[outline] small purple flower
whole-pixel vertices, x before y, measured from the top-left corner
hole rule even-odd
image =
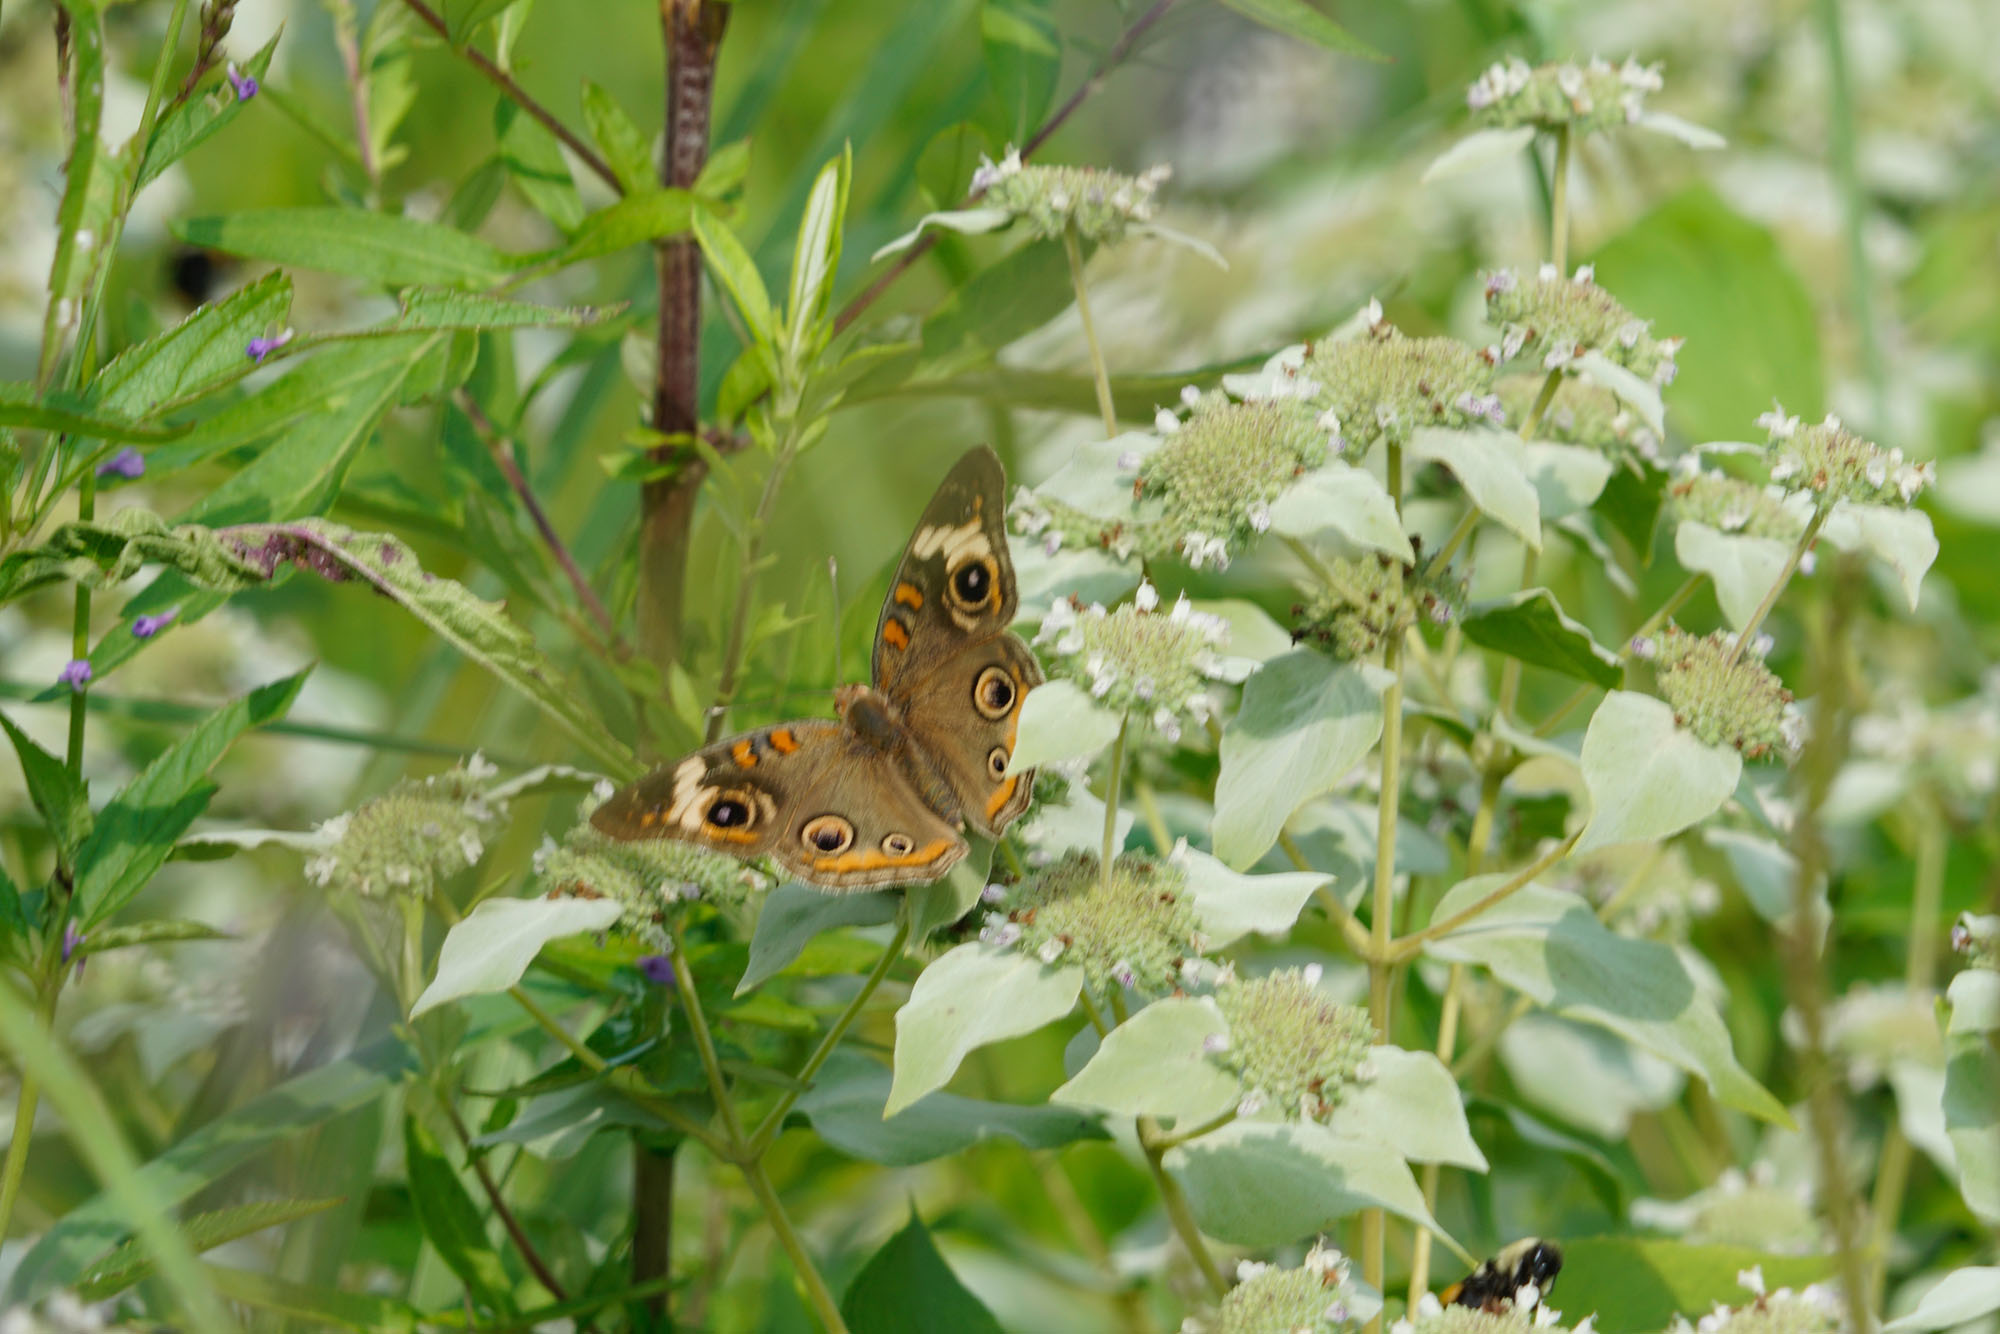
[[[132,624],[132,634],[139,639],[150,639],[175,619],[178,613],[178,607],[171,607],[161,613],[136,617]]]
[[[79,929],[74,921],[66,922],[61,955],[61,964],[66,965],[76,956],[86,937],[84,932]],[[79,980],[83,973],[86,958],[76,958],[75,978]]]
[[[129,480],[137,479],[145,473],[145,463],[143,455],[135,448],[127,446],[99,464],[96,470],[96,477],[103,478],[115,476]]]
[[[246,355],[254,362],[260,364],[273,352],[289,343],[295,335],[293,329],[287,328],[274,336],[252,338],[246,346]]]
[[[88,659],[72,659],[59,673],[57,679],[60,684],[68,685],[72,690],[80,692],[92,678],[92,669]]]
[[[637,962],[638,968],[648,980],[656,985],[665,986],[673,985],[676,979],[674,959],[668,954],[657,954],[640,958]]]
[[[235,62],[227,64],[225,72],[228,81],[235,93],[238,102],[245,102],[256,96],[259,90],[259,83],[255,77],[241,72]]]

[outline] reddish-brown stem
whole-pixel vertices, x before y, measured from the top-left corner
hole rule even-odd
[[[1156,0],[1152,6],[1124,30],[1092,72],[1061,106],[1057,108],[1020,148],[1023,160],[1032,157],[1101,86],[1110,73],[1127,57],[1140,38],[1166,13],[1175,0]],[[939,232],[928,229],[886,270],[844,306],[835,318],[835,333],[843,331],[937,244]],[[972,190],[958,206],[965,207],[977,202],[985,192],[982,188]]]
[[[559,1303],[568,1301],[568,1294],[536,1249],[507,1204],[483,1157],[475,1150],[469,1132],[456,1108],[441,1096],[440,1101],[484,1193],[507,1234],[535,1277]]]
[[[546,128],[612,190],[624,194],[623,188],[610,167],[589,144],[563,124],[545,107],[523,89],[513,77],[490,58],[468,44],[453,48],[528,114]],[[422,21],[450,43],[449,29],[444,19],[422,0],[403,0],[404,4]]]

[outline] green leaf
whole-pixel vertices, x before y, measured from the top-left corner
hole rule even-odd
[[[1462,136],[1427,166],[1420,179],[1425,184],[1498,166],[1518,173],[1520,154],[1533,140],[1537,131],[1531,124],[1517,127],[1479,129]]]
[[[1587,508],[1602,494],[1616,466],[1596,450],[1574,445],[1538,440],[1526,442],[1523,458],[1529,480],[1537,492],[1542,518],[1550,523]]]
[[[698,210],[692,220],[693,232],[709,266],[730,294],[754,341],[765,347],[776,346],[779,326],[769,295],[754,259],[727,223]]]
[[[1003,1334],[999,1322],[956,1277],[938,1252],[922,1222],[913,1210],[908,1224],[885,1243],[856,1274],[841,1302],[841,1314],[851,1334],[927,1334],[948,1329],[953,1334]]]
[[[43,346],[53,352],[63,336],[61,312],[66,304],[75,311],[90,273],[104,258],[108,247],[96,243],[109,236],[106,227],[116,191],[117,163],[100,138],[105,76],[104,30],[101,11],[96,4],[64,2],[62,9],[67,16],[69,69],[66,77],[70,151],[63,170],[64,188],[57,216],[55,252],[48,284],[49,301],[44,319]]]
[[[1053,680],[1032,688],[1023,704],[1009,773],[1019,773],[1047,763],[1093,757],[1111,744],[1119,733],[1121,715],[1104,707],[1071,680]]]
[[[1675,555],[1680,564],[1691,573],[1707,574],[1713,582],[1718,603],[1732,628],[1742,629],[1785,568],[1792,547],[1775,539],[1723,533],[1695,520],[1682,519],[1675,530]]]
[[[1948,1036],[1990,1033],[2000,1029],[2000,973],[1982,968],[1969,968],[1955,975],[1948,987],[1947,996],[1951,1010],[1947,1031]]]
[[[449,1161],[443,1155],[435,1139],[413,1113],[404,1115],[405,1173],[417,1222],[439,1256],[463,1282],[471,1299],[488,1310],[509,1313],[516,1309],[510,1295],[511,1286],[498,1253],[487,1238],[483,1219]]]
[[[440,329],[453,331],[540,327],[577,329],[602,322],[618,309],[583,306],[554,307],[447,289],[419,288],[402,293],[400,317],[382,330]]]
[[[211,304],[200,307],[174,328],[124,351],[101,370],[90,387],[94,408],[139,421],[194,401],[215,386],[240,378],[250,364],[246,351],[247,343],[283,323],[290,309],[293,288],[287,275],[273,272]]]
[[[494,117],[500,160],[529,203],[566,234],[575,230],[584,218],[584,208],[562,150],[553,133],[504,95],[497,101]]]
[[[205,808],[215,789],[206,777],[233,741],[245,731],[285,715],[311,668],[255,689],[215,711],[156,758],[105,806],[79,852],[73,911],[86,930],[111,917],[142,889],[173,851],[173,845]]]
[[[1469,607],[1461,623],[1466,639],[1523,662],[1610,689],[1622,681],[1623,669],[1618,655],[1598,644],[1585,626],[1566,615],[1549,589],[1533,588]]]
[[[961,920],[975,905],[988,880],[997,843],[971,831],[965,831],[970,851],[942,878],[925,885],[910,887],[904,891],[903,908],[910,925],[910,939],[921,943],[936,931]]]
[[[253,210],[184,220],[174,225],[175,234],[182,240],[256,260],[343,275],[392,286],[491,287],[513,274],[516,261],[485,241],[443,225],[390,214],[329,206]]]
[[[1339,26],[1304,0],[1222,0],[1223,4],[1256,22],[1293,38],[1330,50],[1378,61],[1388,60],[1387,56]]]
[[[840,261],[851,174],[851,147],[844,147],[841,154],[822,166],[809,195],[795,243],[786,316],[788,348],[793,367],[803,369],[809,356],[823,346],[829,332],[820,327],[830,300]]]
[[[2000,1309],[2000,1266],[1967,1266],[1947,1274],[1924,1294],[1913,1310],[1883,1326],[1883,1334],[1903,1334],[1907,1331],[1923,1331],[1954,1328],[1980,1319]]]
[[[1896,576],[1911,611],[1917,610],[1922,579],[1937,559],[1940,550],[1930,517],[1920,510],[1841,502],[1835,506],[1822,530],[1826,541],[1843,550],[1866,550],[1889,566]]]
[[[185,433],[186,428],[158,428],[136,425],[116,417],[99,416],[82,405],[58,395],[38,398],[32,385],[0,381],[0,428],[19,427],[119,443],[156,443]]]
[[[1231,867],[1248,867],[1267,852],[1298,807],[1332,787],[1374,748],[1384,727],[1381,698],[1356,669],[1316,651],[1300,649],[1272,659],[1244,683],[1241,705],[1222,731],[1212,840],[1218,857]]]
[[[555,898],[517,899],[496,898],[485,900],[451,928],[440,951],[435,976],[411,1008],[411,1019],[461,997],[505,990],[518,982],[545,943],[581,933],[606,930],[618,920],[621,909],[612,899]]]
[[[186,1199],[274,1145],[295,1143],[303,1133],[341,1114],[376,1102],[410,1070],[414,1056],[399,1040],[387,1039],[286,1081],[194,1131],[124,1179],[169,1205]],[[108,1191],[70,1209],[31,1246],[0,1293],[0,1304],[33,1303],[54,1289],[72,1284],[89,1262],[130,1233],[120,1194]]]
[[[941,1092],[930,1093],[893,1116],[883,1117],[893,1075],[887,1067],[858,1053],[837,1051],[796,1106],[827,1145],[852,1157],[889,1166],[907,1166],[948,1157],[989,1139],[1010,1139],[1029,1149],[1052,1149],[1074,1142],[1109,1138],[1094,1117],[1062,1108],[1035,1104],[1021,1105],[979,1100]]]
[[[298,1319],[308,1328],[328,1327],[349,1329],[374,1334],[409,1334],[428,1325],[427,1318],[409,1303],[358,1291],[346,1291],[290,1282],[264,1273],[210,1265],[203,1267],[219,1292],[232,1302]]]
[[[646,136],[617,103],[613,97],[596,83],[585,80],[582,91],[583,112],[587,129],[624,191],[629,195],[657,187],[658,181],[653,165],[653,155]]]
[[[1030,241],[980,271],[925,321],[921,337],[924,353],[928,359],[954,365],[979,361],[1043,325],[1074,303],[1064,246]]]
[[[1828,1277],[1836,1269],[1832,1257],[1783,1255],[1734,1246],[1696,1245],[1673,1240],[1624,1237],[1594,1237],[1563,1240],[1564,1263],[1558,1289],[1563,1310],[1596,1313],[1599,1334],[1645,1334],[1668,1327],[1680,1314],[1709,1311],[1717,1302],[1740,1306],[1753,1298],[1736,1277],[1744,1270],[1761,1266],[1768,1289],[1788,1286],[1796,1290]]]
[[[1526,474],[1523,442],[1510,432],[1490,430],[1458,430],[1428,427],[1415,430],[1406,449],[1411,458],[1439,463],[1452,472],[1473,504],[1482,512],[1511,530],[1533,549],[1541,545],[1539,498]]]
[[[1635,551],[1651,553],[1668,477],[1664,470],[1642,463],[1614,468],[1593,508],[1594,512],[1631,543]]]
[[[1955,1154],[1959,1191],[1974,1214],[1989,1225],[2000,1223],[2000,1049],[1990,1033],[1963,1033],[1947,1038],[1947,1059],[1942,1102],[1946,1131]]]
[[[688,233],[699,213],[696,197],[684,190],[653,187],[637,192],[583,218],[569,244],[558,253],[559,262],[566,265],[620,251],[635,245],[647,244]]]
[[[1500,1057],[1519,1096],[1527,1105],[1611,1143],[1626,1137],[1635,1114],[1660,1110],[1680,1098],[1688,1080],[1684,1070],[1629,1043],[1607,1029],[1532,1010],[1508,1026],[1500,1035]]]
[[[1410,563],[1416,558],[1395,505],[1380,481],[1363,469],[1335,461],[1313,471],[1283,493],[1271,507],[1271,530],[1318,546],[1331,533],[1365,549],[1380,552]]]
[[[1203,935],[1213,947],[1225,946],[1252,932],[1279,937],[1290,930],[1313,891],[1333,878],[1320,872],[1286,872],[1254,875],[1237,872],[1216,858],[1191,847],[1175,852],[1172,859],[1186,871],[1191,905],[1201,925]]]
[[[1289,1244],[1331,1229],[1340,1219],[1367,1208],[1380,1207],[1445,1237],[1425,1207],[1422,1194],[1406,1163],[1374,1141],[1344,1137],[1315,1122],[1237,1121],[1168,1151],[1164,1164],[1183,1186],[1201,1231],[1231,1244],[1261,1248]]]
[[[5,731],[16,753],[28,792],[66,863],[73,863],[74,854],[91,829],[93,818],[84,781],[22,731],[5,713],[0,713],[0,728]]]
[[[1075,1005],[1084,978],[1080,968],[1048,966],[1027,955],[971,941],[932,961],[919,977],[908,1000],[896,1015],[894,1079],[884,1115],[892,1116],[945,1085],[968,1053],[986,1044],[1033,1031],[1068,1014]]]
[[[201,922],[171,919],[161,919],[117,927],[107,927],[91,932],[77,947],[79,954],[86,957],[133,946],[201,940],[232,939],[232,934]]]
[[[1581,747],[1580,764],[1594,810],[1574,852],[1579,853],[1627,842],[1661,840],[1699,822],[1721,808],[1735,790],[1742,771],[1741,756],[1732,749],[1710,746],[1676,726],[1671,706],[1650,696],[1614,690],[1594,712]]]
[[[344,1202],[340,1197],[312,1199],[266,1200],[197,1214],[180,1221],[179,1231],[197,1255],[236,1239],[328,1210]],[[95,1263],[76,1279],[74,1286],[83,1300],[96,1303],[127,1289],[153,1273],[153,1260],[139,1240],[126,1242]]]
[[[1824,410],[1817,307],[1770,231],[1737,215],[1705,184],[1680,193],[1634,222],[1591,257],[1598,282],[1663,335],[1693,335],[1677,355],[1678,375],[1666,393],[1680,433],[1690,440],[1733,440],[1775,399],[1812,421]]]
[[[985,0],[979,15],[986,76],[994,115],[988,118],[1000,138],[1010,143],[1025,143],[1044,120],[1056,87],[1062,59],[1062,36],[1045,0]]]
[[[1706,1080],[1720,1102],[1781,1126],[1791,1124],[1784,1107],[1737,1063],[1714,999],[1703,992],[1674,948],[1654,941],[1625,937],[1607,929],[1579,896],[1531,884],[1491,907],[1474,920],[1425,947],[1433,958],[1485,966],[1501,981],[1552,1012],[1610,1030],[1638,1046]],[[1474,904],[1511,877],[1504,872],[1467,879],[1448,892],[1434,910],[1432,921],[1441,921]]]
[[[1373,1078],[1348,1092],[1326,1125],[1337,1135],[1381,1143],[1406,1160],[1442,1163],[1484,1173],[1488,1163],[1471,1136],[1460,1092],[1449,1070],[1431,1053],[1405,1050],[1390,1044],[1374,1045],[1369,1060],[1376,1072]]]
[[[900,896],[894,892],[831,894],[798,882],[786,882],[764,896],[749,947],[749,961],[734,993],[740,997],[789,966],[815,937],[840,927],[880,925],[894,920]]]
[[[1794,916],[1795,890],[1799,867],[1797,859],[1787,848],[1767,838],[1739,830],[1708,829],[1702,835],[1704,841],[1724,854],[1734,879],[1759,917],[1790,932]],[[1817,876],[1810,895],[1812,926],[1816,940],[1823,941],[1832,916],[1826,898],[1826,880],[1823,872]]]
[[[1637,414],[1656,435],[1665,435],[1664,408],[1658,386],[1593,349],[1572,362],[1576,375],[1608,391]]]
[[[1183,1131],[1205,1124],[1235,1107],[1243,1093],[1239,1079],[1207,1054],[1203,1044],[1208,1038],[1227,1036],[1227,1024],[1211,1000],[1177,997],[1153,1002],[1111,1031],[1077,1074],[1049,1095],[1051,1101],[1089,1108],[1119,1117],[1155,1116]]]
[[[236,118],[245,108],[226,79],[216,79],[206,90],[168,108],[153,127],[131,192],[136,193]],[[242,72],[261,83],[266,80],[278,39],[277,34],[242,64]]]

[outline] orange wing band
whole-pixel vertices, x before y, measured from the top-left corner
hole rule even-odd
[[[920,867],[936,861],[948,853],[954,842],[949,839],[939,839],[900,858],[875,850],[855,851],[836,856],[812,858],[809,862],[815,871],[839,874],[890,868]]]
[[[895,649],[902,650],[906,649],[910,641],[908,631],[899,620],[892,617],[885,622],[882,629],[882,639]]]

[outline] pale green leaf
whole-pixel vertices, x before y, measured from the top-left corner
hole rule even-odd
[[[1356,669],[1315,651],[1300,649],[1272,659],[1245,683],[1240,707],[1223,728],[1212,840],[1218,856],[1231,867],[1248,867],[1268,850],[1294,812],[1308,800],[1330,789],[1373,749],[1383,730],[1382,699]]]
[[[1311,471],[1283,493],[1271,506],[1272,531],[1316,545],[1329,532],[1363,549],[1380,552],[1410,563],[1415,556],[1394,503],[1380,481],[1361,468],[1335,462]]]
[[[1080,968],[1051,967],[1028,955],[971,941],[948,952],[926,967],[896,1018],[894,1078],[883,1116],[892,1116],[944,1085],[970,1051],[996,1041],[1029,1033],[1068,1014],[1075,1004],[1084,978]]]
[[[1204,1040],[1227,1036],[1227,1025],[1211,1000],[1180,996],[1154,1002],[1111,1031],[1080,1071],[1050,1095],[1051,1101],[1091,1108],[1120,1117],[1153,1116],[1184,1131],[1205,1123],[1234,1108],[1243,1093],[1239,1080],[1205,1051]]]
[[[1500,1035],[1499,1056],[1522,1101],[1541,1112],[1608,1142],[1625,1137],[1635,1115],[1659,1110],[1680,1098],[1688,1077],[1682,1069],[1631,1044],[1607,1029],[1540,1011],[1531,1011],[1507,1026]]]
[[[692,219],[693,231],[709,266],[731,296],[753,339],[763,346],[774,346],[779,325],[767,289],[752,256],[735,233],[726,223],[698,209]]]
[[[1485,1172],[1488,1162],[1472,1138],[1459,1089],[1449,1070],[1432,1053],[1406,1050],[1392,1045],[1377,1044],[1368,1059],[1376,1070],[1373,1078],[1348,1091],[1326,1124],[1335,1135],[1383,1144],[1405,1160],[1440,1163]]]
[[[936,227],[967,235],[983,234],[1004,227],[1012,219],[1012,214],[1001,208],[976,206],[971,208],[935,212],[924,215],[912,229],[878,248],[871,256],[871,261],[876,262],[907,249],[916,242],[927,227]]]
[[[622,912],[615,900],[570,898],[496,899],[482,901],[449,931],[441,948],[435,976],[411,1008],[412,1019],[450,1000],[504,990],[518,982],[545,943],[581,933],[607,930]]]
[[[1730,626],[1741,629],[1783,572],[1790,555],[1791,546],[1775,539],[1723,533],[1697,521],[1684,519],[1676,526],[1675,555],[1680,564],[1691,573],[1707,574],[1714,583],[1717,600]]]
[[[1252,875],[1235,871],[1220,860],[1194,848],[1177,850],[1172,859],[1187,873],[1189,896],[1203,936],[1212,948],[1223,947],[1252,932],[1276,937],[1290,930],[1313,891],[1333,878],[1320,872],[1288,872]]]
[[[1989,1032],[1958,1034],[1947,1039],[1947,1060],[1942,1103],[1947,1133],[1956,1159],[1959,1190],[1970,1210],[1989,1225],[2000,1223],[2000,1049]]]
[[[1526,443],[1523,458],[1528,477],[1537,493],[1543,520],[1552,522],[1586,509],[1601,495],[1616,465],[1596,450],[1563,443],[1535,440]]]
[[[1797,858],[1785,847],[1763,836],[1736,830],[1711,829],[1703,832],[1702,839],[1725,855],[1736,883],[1761,918],[1788,931],[1793,921],[1798,867]],[[1815,941],[1823,941],[1832,916],[1826,900],[1826,883],[1824,873],[1817,875],[1809,896],[1811,922]]]
[[[948,1157],[987,1140],[1010,1139],[1030,1149],[1053,1149],[1073,1142],[1108,1138],[1095,1116],[1061,1107],[996,1102],[933,1091],[892,1116],[883,1116],[893,1077],[889,1068],[856,1052],[839,1051],[828,1062],[796,1107],[829,1146],[856,1159],[892,1166],[907,1166]]]
[[[1911,611],[1917,610],[1922,580],[1936,560],[1940,550],[1930,517],[1921,510],[1841,502],[1834,507],[1822,531],[1827,542],[1844,550],[1864,550],[1884,562],[1895,573]]]
[[[1540,549],[1540,501],[1526,474],[1523,442],[1510,432],[1490,430],[1458,430],[1428,427],[1415,430],[1406,449],[1412,458],[1440,463],[1453,473],[1476,508],[1514,532],[1532,548]]]
[[[1388,59],[1380,51],[1353,35],[1304,0],[1221,0],[1225,5],[1257,23],[1294,38],[1325,49],[1379,61]]]
[[[1906,1331],[1923,1331],[1954,1328],[1978,1320],[2000,1309],[2000,1266],[1967,1266],[1950,1272],[1926,1292],[1912,1311],[1883,1325],[1883,1334],[1902,1334]]]
[[[1968,968],[1954,976],[1946,992],[1951,1011],[1947,1032],[1951,1036],[1982,1034],[2000,1030],[2000,973],[1984,968]]]
[[[1658,435],[1664,435],[1664,405],[1657,385],[1607,358],[1601,352],[1589,351],[1571,363],[1577,373],[1584,379],[1609,391],[1634,411]]]
[[[1661,840],[1687,828],[1719,810],[1735,790],[1743,767],[1740,755],[1732,749],[1707,745],[1675,724],[1672,706],[1650,696],[1615,690],[1606,697],[1593,715],[1583,741],[1580,762],[1594,810],[1575,850],[1579,853],[1627,842]]]
[[[851,171],[851,148],[824,164],[812,187],[796,238],[786,315],[788,339],[794,364],[800,367],[821,332],[819,325],[828,304],[840,261]]]
[[[1721,134],[1667,113],[1647,110],[1633,123],[1639,128],[1665,136],[1698,150],[1716,150],[1727,146],[1727,141]]]
[[[485,241],[450,227],[397,215],[331,206],[254,209],[226,215],[185,219],[174,226],[175,233],[186,242],[265,262],[343,275],[393,286],[491,287],[511,275],[516,261]]]
[[[749,947],[748,962],[734,994],[741,997],[791,964],[815,936],[841,927],[881,925],[894,919],[900,896],[894,892],[831,894],[797,882],[786,882],[764,896]]]
[[[1092,757],[1114,742],[1120,728],[1121,715],[1102,706],[1078,685],[1066,680],[1054,680],[1033,688],[1022,705],[1014,751],[1007,772],[1017,774],[1046,763]]]
[[[1029,637],[1055,601],[1075,595],[1087,605],[1094,602],[1112,606],[1137,587],[1143,574],[1137,560],[1121,560],[1100,548],[1063,548],[1051,556],[1039,542],[1015,541],[1012,550],[1019,600],[1016,624],[1024,624]]]
[[[1498,165],[1510,165],[1518,172],[1521,151],[1531,143],[1536,133],[1534,125],[1502,128],[1488,128],[1476,130],[1460,138],[1431,162],[1422,174],[1421,181],[1427,183],[1477,171]]]

